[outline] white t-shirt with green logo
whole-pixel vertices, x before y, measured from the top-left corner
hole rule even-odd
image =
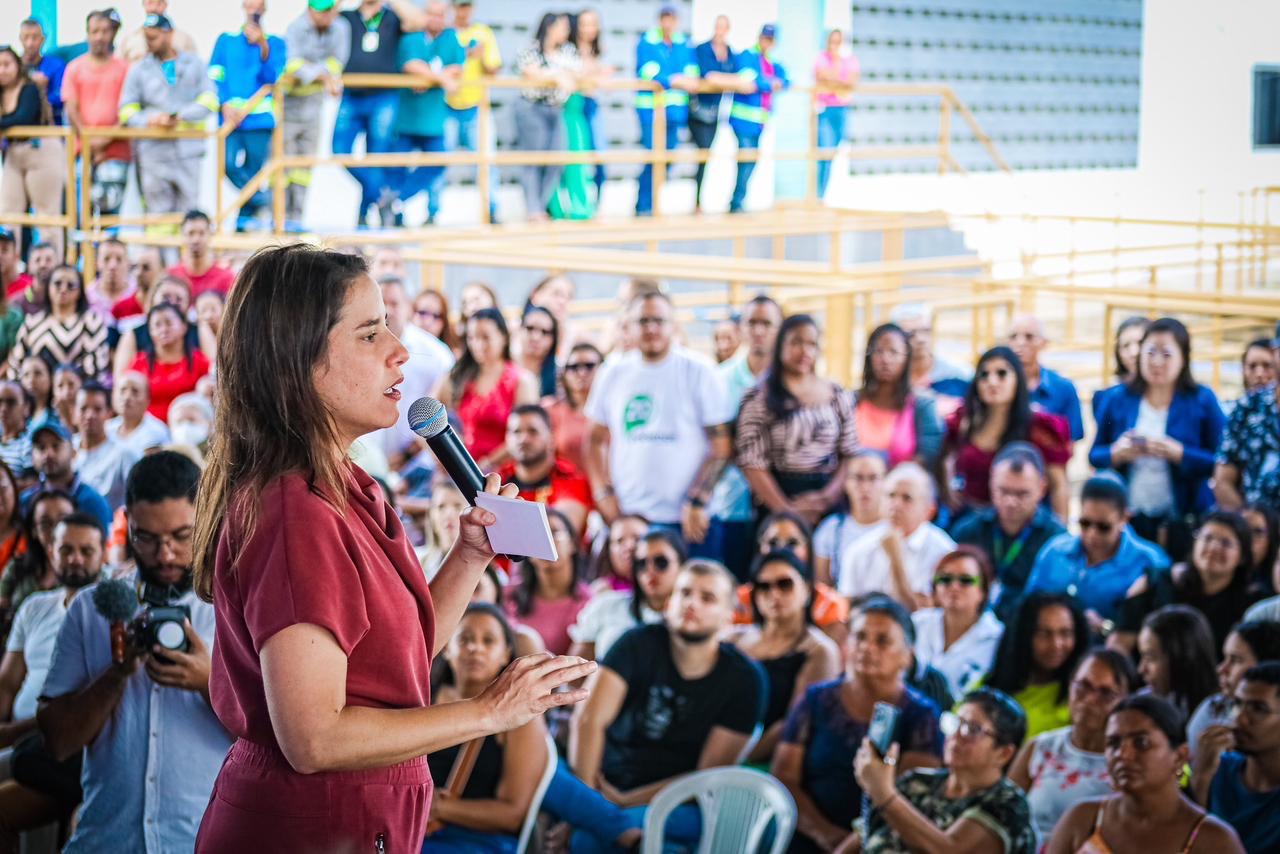
[[[705,428],[733,421],[737,411],[720,376],[709,359],[674,346],[667,357],[659,363],[646,362],[637,350],[608,360],[595,380],[584,411],[588,419],[610,429],[610,468],[621,511],[640,514],[656,523],[679,523],[682,503],[708,450]]]

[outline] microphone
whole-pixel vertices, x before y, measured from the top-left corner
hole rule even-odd
[[[434,398],[424,397],[414,402],[410,407],[407,418],[411,430],[425,440],[432,451],[468,503],[476,506],[476,495],[484,491],[485,479],[477,464],[449,423],[447,411],[442,403]],[[510,561],[517,562],[525,560],[523,556],[505,555]]]
[[[407,418],[411,430],[426,441],[432,451],[469,504],[475,507],[477,494],[484,491],[485,479],[477,464],[449,423],[447,411],[442,403],[434,398],[424,397],[414,402],[410,407]]]

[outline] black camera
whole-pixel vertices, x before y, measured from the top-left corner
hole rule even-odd
[[[146,607],[129,622],[127,630],[131,641],[137,648],[150,651],[157,645],[166,650],[186,653],[190,647],[183,624],[191,618],[189,606],[173,604],[179,593],[171,588],[141,583],[138,590],[138,599]]]

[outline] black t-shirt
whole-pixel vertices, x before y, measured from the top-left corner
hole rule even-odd
[[[624,791],[695,770],[709,733],[715,725],[748,735],[762,722],[767,691],[765,674],[760,666],[729,644],[720,643],[718,661],[710,673],[697,680],[687,681],[679,674],[671,653],[669,630],[661,623],[628,630],[612,647],[602,663],[626,681],[629,690],[617,717],[607,731],[602,770],[605,780]]]
[[[385,5],[376,26],[373,25],[377,15],[366,21],[357,10],[346,10],[341,13],[350,26],[351,38],[350,54],[344,70],[349,73],[397,74],[400,70],[397,61],[397,53],[402,31],[402,22],[391,7]],[[351,90],[356,91],[395,91],[391,90]]]

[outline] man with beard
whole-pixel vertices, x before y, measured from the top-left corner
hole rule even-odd
[[[543,503],[564,513],[580,535],[585,529],[586,519],[591,507],[590,487],[585,477],[568,461],[555,456],[550,416],[544,408],[536,404],[516,406],[507,420],[506,446],[512,460],[500,467],[498,472],[503,481],[517,484],[520,498]]]
[[[1245,848],[1250,853],[1280,851],[1280,687],[1280,661],[1261,662],[1245,672],[1230,701],[1231,725],[1209,727],[1201,736],[1201,751],[1218,758],[1192,780],[1194,794],[1211,812],[1235,828]]]
[[[113,512],[104,497],[95,489],[82,480],[75,469],[76,454],[69,431],[59,421],[48,421],[36,427],[31,435],[32,447],[32,464],[38,476],[38,482],[27,488],[21,495],[21,505],[25,513],[33,498],[40,492],[51,489],[63,490],[75,500],[77,507],[97,517],[105,530],[110,528],[113,518]]]
[[[125,577],[153,602],[162,601],[188,610],[191,618],[183,623],[189,648],[186,652],[126,647],[122,662],[113,657],[110,626],[94,605],[92,594],[76,598],[69,609],[39,702],[38,721],[51,754],[62,760],[83,751],[83,800],[76,829],[65,851],[99,850],[107,839],[112,851],[192,851],[199,824],[230,740],[208,704],[208,682],[214,631],[214,607],[198,599],[192,588],[191,549],[199,468],[185,456],[163,450],[142,459],[133,469],[127,482],[125,505],[136,572]]]
[[[693,560],[680,571],[665,614],[665,622],[631,629],[614,644],[589,683],[590,698],[574,712],[569,759],[575,775],[618,805],[641,810],[675,777],[697,770],[735,764],[763,717],[767,679],[761,667],[718,636],[732,623],[734,582],[725,568],[714,562]],[[697,838],[697,824],[682,814],[687,808],[678,809],[667,826],[667,837],[683,842]]]
[[[83,588],[102,579],[105,550],[105,532],[96,518],[88,514],[77,512],[63,518],[55,529],[51,561],[60,587],[31,595],[19,606],[0,666],[0,718],[9,722],[0,724],[0,746],[8,747],[36,728],[36,703],[52,661],[58,636],[71,604]],[[0,784],[0,850],[17,850],[19,833],[67,816],[78,802],[80,761],[78,756],[53,768],[53,759],[49,758],[49,771],[62,781],[70,796],[62,800],[9,779]]]

